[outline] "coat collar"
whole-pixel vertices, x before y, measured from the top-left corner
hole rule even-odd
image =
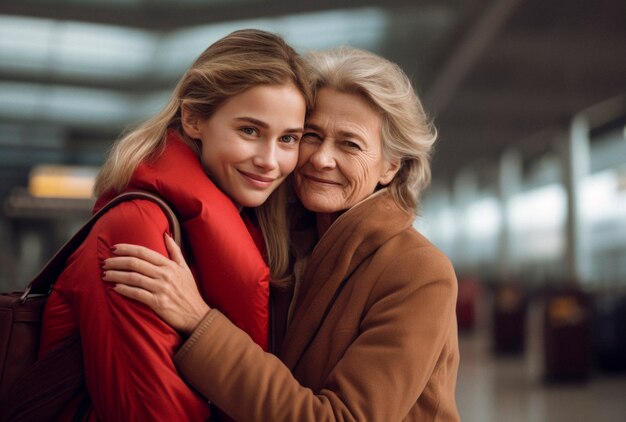
[[[321,238],[310,255],[301,280],[298,294],[295,298],[295,310],[293,318],[288,328],[282,348],[282,359],[290,369],[294,369],[301,356],[307,349],[323,321],[328,307],[344,280],[348,278],[356,268],[390,238],[411,225],[415,215],[400,208],[393,200],[387,189],[383,189],[353,207],[338,218]]]
[[[229,197],[218,188],[207,175],[198,156],[174,128],[167,131],[167,141],[162,152],[155,157],[143,161],[136,169],[125,191],[142,190],[156,194],[164,199],[174,210],[184,229],[186,223],[204,218],[203,225],[209,228],[202,233],[186,233],[186,238],[198,238],[203,242],[210,238],[206,234],[219,232],[226,236],[234,236],[238,234],[246,238],[250,235],[256,246],[264,257],[267,253],[264,240],[253,212],[239,210]],[[108,191],[96,200],[93,212],[95,212],[116,196],[116,192]],[[222,221],[229,221],[228,225],[223,225]]]
[[[142,190],[154,193],[166,199],[175,211],[182,222],[195,218],[202,213],[209,203],[214,208],[219,207],[219,211],[229,215],[237,215],[239,211],[230,198],[219,189],[206,174],[197,155],[183,140],[177,131],[170,129],[167,134],[167,141],[162,152],[155,157],[145,160],[137,167],[125,190]],[[96,201],[94,212],[115,196],[115,192],[108,191]]]

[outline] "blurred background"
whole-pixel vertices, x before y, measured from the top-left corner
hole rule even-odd
[[[411,78],[440,132],[433,163],[433,184],[423,196],[422,211],[414,224],[453,260],[459,279],[458,317],[462,357],[457,396],[463,421],[623,421],[626,417],[626,117],[626,3],[622,0],[415,0],[320,0],[314,1],[213,0],[0,0],[0,290],[22,289],[57,248],[88,218],[92,204],[91,185],[109,147],[122,131],[158,111],[186,68],[205,47],[233,30],[252,26],[277,32],[301,52],[346,44],[368,49],[400,64]]]

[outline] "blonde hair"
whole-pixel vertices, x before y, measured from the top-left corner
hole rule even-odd
[[[420,192],[429,184],[431,178],[430,159],[432,147],[436,139],[436,132],[415,92],[409,79],[399,66],[370,52],[350,47],[341,47],[321,52],[310,52],[307,58],[312,68],[311,78],[315,89],[328,88],[345,93],[361,95],[380,112],[382,120],[381,136],[383,145],[383,152],[386,159],[400,162],[400,168],[389,185],[390,192],[398,205],[410,212],[417,212]]]
[[[209,118],[228,99],[253,87],[261,85],[280,85],[291,83],[302,93],[309,110],[314,100],[308,78],[306,62],[278,35],[254,29],[247,29],[233,32],[210,46],[200,55],[180,80],[163,110],[118,140],[111,150],[96,180],[94,191],[96,197],[110,191],[117,193],[123,191],[131,180],[132,175],[141,162],[158,156],[165,148],[168,129],[175,129],[200,158],[200,150],[194,141],[184,134],[181,121],[181,109],[183,102],[190,113],[203,119]],[[289,262],[288,231],[285,216],[286,198],[283,186],[271,194],[266,203],[254,209],[266,243],[272,280],[282,280],[287,274]]]

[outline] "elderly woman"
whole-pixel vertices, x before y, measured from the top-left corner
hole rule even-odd
[[[186,382],[235,420],[282,421],[354,420],[363,421],[459,421],[454,395],[459,358],[455,314],[457,287],[454,271],[448,259],[412,227],[420,192],[430,179],[429,156],[435,136],[406,75],[393,63],[367,52],[348,47],[312,55],[313,76],[317,91],[316,106],[307,118],[294,177],[295,193],[307,211],[293,214],[293,242],[297,253],[294,267],[293,296],[287,313],[274,310],[274,337],[280,339],[283,332],[275,327],[287,327],[281,347],[275,346],[277,357],[264,351],[216,309],[211,309],[201,300],[181,253],[169,242],[173,262],[147,249],[130,245],[117,245],[116,257],[105,262],[105,280],[115,283],[116,292],[145,303],[171,325],[190,336],[175,358],[178,370]]]

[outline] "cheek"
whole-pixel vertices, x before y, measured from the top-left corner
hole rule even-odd
[[[370,174],[373,172],[369,162],[366,157],[360,156],[356,156],[351,159],[349,163],[345,166],[345,175],[351,185],[357,190],[361,190],[368,189]]]
[[[299,161],[299,157],[298,148],[293,149],[293,150],[286,152],[282,160],[282,168],[284,173],[289,173],[293,172],[297,165]]]

